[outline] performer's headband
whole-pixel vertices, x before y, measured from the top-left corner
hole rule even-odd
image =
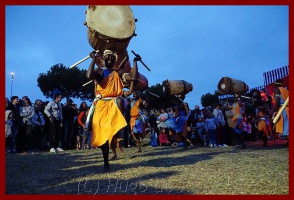
[[[105,50],[103,53],[103,58],[104,58],[109,55],[111,55],[115,56],[116,60],[117,58],[117,54],[110,50]]]

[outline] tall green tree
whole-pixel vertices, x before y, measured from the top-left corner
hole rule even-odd
[[[86,77],[86,70],[81,70],[77,67],[69,69],[62,64],[56,64],[49,69],[46,73],[40,73],[38,79],[37,77],[38,86],[46,98],[53,98],[53,91],[57,88],[62,91],[63,96],[67,98],[79,98],[82,100],[92,100],[94,97],[94,83],[91,83],[85,86],[82,85],[89,81]]]
[[[216,103],[220,102],[219,101],[219,100],[218,96],[221,94],[217,91],[215,91],[214,94],[208,93],[201,96],[201,103],[203,107],[212,106]]]
[[[177,101],[178,101],[177,97],[174,96],[164,95],[163,91],[163,87],[161,84],[157,83],[157,84],[152,86],[148,88],[147,92],[145,92],[149,101],[149,107],[152,108],[159,109],[163,107],[167,108],[168,107],[174,107]],[[154,94],[160,97],[157,97],[151,94]]]

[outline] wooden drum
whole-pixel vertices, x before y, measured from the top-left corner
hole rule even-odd
[[[86,16],[86,20],[85,24],[87,28],[88,41],[91,47],[96,50],[99,50],[98,56],[102,57],[104,50],[110,50],[115,51],[118,57],[114,68],[119,68],[119,66],[123,65],[128,58],[128,54],[126,50],[132,37],[134,36],[135,32],[135,21],[132,10],[129,6],[101,6],[91,5],[87,7]]]
[[[163,94],[166,95],[184,95],[192,91],[193,90],[193,86],[192,84],[187,82],[188,81],[180,80],[166,80],[162,82],[163,88]]]
[[[218,84],[218,89],[220,93],[225,94],[243,94],[247,92],[248,90],[248,86],[245,82],[235,79],[227,77],[222,77]]]

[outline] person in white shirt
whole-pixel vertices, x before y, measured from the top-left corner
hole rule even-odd
[[[224,116],[221,109],[222,108],[222,104],[218,103],[214,105],[213,115],[216,120],[217,127],[216,130],[216,140],[218,147],[227,147],[227,145],[225,143],[225,139],[226,135],[225,130],[225,124],[226,124]]]
[[[61,93],[57,93],[55,96],[55,97],[54,101],[48,103],[45,109],[44,108],[44,113],[47,115],[50,121],[49,121],[50,137],[49,135],[50,152],[54,152],[55,153],[59,151],[64,151],[63,149],[59,147],[60,139],[61,141],[62,122],[63,118],[62,111],[62,104],[60,103],[62,99],[62,95]]]

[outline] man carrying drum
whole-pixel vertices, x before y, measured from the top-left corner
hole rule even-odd
[[[93,102],[92,109],[87,120],[89,124],[88,128],[93,132],[91,145],[94,147],[101,147],[104,161],[104,171],[109,173],[110,169],[108,156],[110,147],[113,153],[111,160],[115,159],[117,157],[115,148],[118,137],[122,137],[123,129],[127,124],[124,115],[125,101],[123,97],[131,94],[136,88],[134,81],[136,81],[138,76],[137,65],[138,57],[134,58],[134,68],[133,73],[126,73],[123,67],[116,71],[113,67],[117,59],[117,56],[115,52],[111,50],[105,50],[103,53],[103,60],[104,66],[103,68],[99,67],[94,69],[95,64],[101,63],[101,59],[97,56],[95,51],[90,53],[92,60],[86,74],[87,78],[88,78],[95,82],[96,87],[95,90],[96,97]],[[123,80],[131,82],[130,91],[123,91],[124,85]]]

